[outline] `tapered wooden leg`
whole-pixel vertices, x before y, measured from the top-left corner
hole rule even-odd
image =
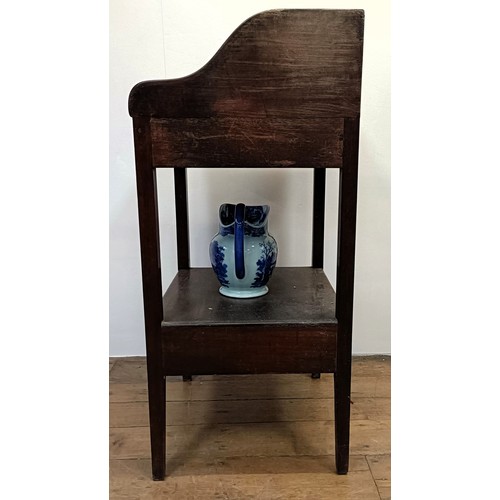
[[[350,427],[350,373],[342,375],[338,373],[334,375],[334,401],[335,423],[335,446],[336,468],[338,474],[347,474],[349,463],[349,449]]]
[[[359,143],[359,117],[357,118],[345,118],[344,123],[343,163],[339,176],[339,215],[338,232],[336,300],[336,314],[338,322],[337,343],[337,364],[334,378],[335,418],[335,443],[336,465],[338,474],[344,474],[348,473],[349,457],[350,405],[351,371],[352,366],[352,336],[356,229],[358,163]]]
[[[154,481],[164,480],[165,476],[166,462],[166,391],[165,376],[155,377],[155,380],[148,381],[149,391],[150,438],[151,442],[152,473]]]
[[[161,323],[163,318],[161,268],[160,262],[158,211],[156,181],[156,171],[153,167],[150,122],[150,117],[134,117],[134,137],[136,161],[137,189],[141,253],[144,311],[146,342],[150,430],[153,480],[163,480],[165,475],[166,461],[166,394],[165,377],[163,376]]]

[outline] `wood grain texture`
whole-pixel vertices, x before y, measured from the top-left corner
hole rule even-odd
[[[250,18],[237,29],[209,62],[196,73],[179,79],[142,82],[132,89],[129,100],[129,115],[165,118],[209,118],[213,117],[272,118],[322,118],[359,116],[361,81],[364,14],[363,10],[277,10],[264,12]]]
[[[161,267],[159,245],[159,229],[156,178],[156,171],[150,168],[152,163],[151,152],[151,137],[149,120],[142,118],[134,118],[134,136],[136,163],[136,177],[139,219],[144,314],[147,358],[151,443],[153,466],[153,478],[158,479],[163,479],[165,471],[165,381],[162,374],[161,357],[157,354],[161,349],[161,340],[160,336],[162,311],[161,290]]]
[[[376,484],[381,500],[389,500],[391,497],[391,459],[390,455],[386,454],[382,455],[367,456],[366,459],[369,465],[371,472]]]
[[[147,399],[145,358],[115,358],[110,377],[110,500],[172,498],[185,499],[251,498],[304,499],[390,499],[390,359],[383,357],[353,357],[352,449],[349,474],[345,476],[334,475],[332,410],[333,376],[325,376],[318,380],[312,380],[309,375],[273,375],[201,376],[188,383],[182,382],[181,377],[168,377],[167,427],[169,452],[167,459],[167,476],[164,482],[153,482],[150,478],[151,462],[148,457]]]
[[[171,466],[171,477],[183,476],[222,475],[240,474],[245,471],[250,474],[295,474],[299,473],[310,474],[329,473],[332,469],[331,456],[327,455],[319,456],[285,456],[277,460],[273,457],[260,456],[248,457],[228,457],[221,459],[216,457],[208,460],[189,455],[181,460],[170,458],[167,464]],[[116,468],[111,475],[124,481],[130,480],[132,471],[128,470],[131,465],[129,461],[134,460],[139,464],[136,473],[143,472],[147,478],[150,459],[111,459]],[[365,455],[352,455],[352,472],[363,472],[370,471]],[[120,464],[125,466],[120,470]]]
[[[264,375],[242,375],[235,377],[223,375],[211,380],[205,376],[195,377],[191,384],[183,384],[181,377],[167,377],[167,391],[169,395],[169,401],[178,401],[214,399],[236,400],[244,397],[252,400],[275,398],[279,399],[296,398],[324,398],[331,399],[333,392],[332,380],[328,377],[323,377],[319,380],[313,380],[307,374],[268,374]],[[390,377],[361,377],[353,376],[352,381],[351,399],[355,402],[359,398],[390,398]],[[145,383],[113,384],[110,388],[110,402],[148,401],[147,387]],[[307,382],[318,382],[316,386]],[[178,381],[168,381],[176,378]]]
[[[181,377],[167,377],[168,400],[174,402],[217,400],[303,399],[331,399],[333,395],[333,380],[331,376],[325,376],[318,380],[313,380],[307,374],[267,374],[265,375],[241,375],[236,377],[227,375],[211,376],[206,375],[195,377],[191,383],[183,383]],[[351,406],[354,412],[358,399],[363,398],[375,399],[382,398],[390,398],[390,363],[387,358],[373,357],[355,357],[353,359],[353,369],[351,399],[355,404]],[[110,375],[110,402],[135,402],[148,400],[146,381],[146,358],[120,358],[116,363]]]
[[[310,119],[299,118],[287,119],[279,118],[258,119],[225,118],[151,119],[151,126],[153,145],[153,166],[159,167],[342,167],[343,120],[338,118]]]
[[[334,432],[332,421],[308,421],[306,422],[271,422],[244,424],[210,424],[186,426],[167,426],[167,447],[171,456],[181,460],[184,456],[193,454],[201,458],[220,458],[238,456],[259,456],[334,455]],[[352,454],[377,455],[390,453],[390,425],[388,421],[360,420],[352,420]],[[127,427],[125,428],[111,428],[110,433],[110,458],[149,458],[150,452],[149,431],[147,427]]]
[[[270,290],[267,295],[247,300],[232,299],[221,295],[218,291],[220,285],[212,268],[196,268],[178,272],[164,296],[163,303],[164,314],[163,327],[191,326],[196,325],[212,326],[245,325],[277,326],[298,325],[336,325],[337,321],[335,314],[335,292],[323,270],[304,267],[276,267],[268,284]]]
[[[246,325],[178,326],[162,328],[163,374],[168,375],[180,375],[186,372],[193,375],[204,374],[295,373],[309,373],[317,371],[331,373],[335,372],[336,355],[336,339],[337,329],[335,324],[318,324],[313,325],[291,324],[284,326],[272,324],[265,326],[261,324]]]
[[[211,383],[253,384],[257,387],[262,385],[262,381],[269,380],[271,385],[280,387],[286,391],[289,385],[297,388],[304,387],[305,392],[316,387],[311,397],[319,391],[322,395],[323,387],[331,387],[332,377],[327,377],[314,381],[302,374],[289,374],[285,375],[268,374],[264,375],[253,375],[234,377],[223,375],[206,375],[193,379],[193,383],[186,387],[194,387],[202,382],[204,386]],[[384,392],[385,395],[379,394],[363,394],[364,397],[389,397],[390,393],[391,361],[390,356],[380,355],[374,355],[364,356],[354,355],[352,359],[352,367],[353,387],[366,387],[373,385],[371,381],[376,381],[377,393]],[[146,356],[132,356],[130,357],[119,357],[109,358],[113,366],[109,376],[110,389],[124,385],[137,386],[147,381],[146,362]],[[167,383],[172,390],[176,386],[185,387],[178,376],[167,377]],[[380,389],[383,385],[384,389]]]
[[[379,496],[369,470],[353,468],[351,476],[339,476],[332,474],[330,457],[303,457],[281,457],[279,461],[265,457],[237,457],[221,460],[216,458],[200,462],[191,460],[173,461],[169,460],[167,467],[171,473],[163,483],[152,482],[149,478],[150,461],[146,459],[111,460],[110,475],[110,500],[146,500],[158,499],[181,500],[213,500],[217,499],[244,500],[256,499],[269,500],[379,500]],[[359,457],[353,457],[353,464],[362,463]]]
[[[172,401],[167,401],[167,425],[196,425],[218,423],[254,423],[323,420],[334,420],[333,411],[333,398],[304,398],[298,399],[272,398],[274,399],[248,400],[235,399],[231,400],[213,400],[208,403],[204,400]],[[110,427],[134,427],[147,426],[149,422],[146,401],[111,403],[110,410]],[[351,419],[356,420],[390,420],[390,405],[387,398],[366,398],[356,398],[353,403]]]

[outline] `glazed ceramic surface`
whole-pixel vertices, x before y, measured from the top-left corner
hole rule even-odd
[[[215,235],[210,244],[210,257],[212,266],[221,284],[220,293],[228,297],[241,298],[250,298],[265,295],[268,291],[267,283],[276,264],[277,256],[277,243],[267,230],[270,207],[266,205],[254,206],[236,205],[227,203],[222,205],[219,210],[219,232]]]

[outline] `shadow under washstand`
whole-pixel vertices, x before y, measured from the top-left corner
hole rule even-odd
[[[192,381],[183,382],[180,376],[177,383],[190,385],[189,400],[170,400],[167,393],[167,476],[206,474],[250,474],[312,472],[331,472],[335,471],[333,456],[333,419],[332,384],[324,377],[318,380],[312,379],[310,374],[271,374],[265,375],[213,376],[194,376]],[[307,398],[309,391],[316,394],[315,398]],[[326,404],[321,395],[331,399]]]

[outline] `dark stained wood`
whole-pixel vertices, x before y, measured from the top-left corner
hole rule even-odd
[[[337,322],[335,315],[335,293],[322,269],[306,268],[278,268],[274,270],[269,284],[270,292],[265,296],[246,300],[227,298],[218,292],[219,284],[212,268],[198,268],[180,271],[174,279],[164,297],[164,318],[162,329],[165,375],[198,374],[297,373],[317,371],[333,373],[335,366],[335,357]]]
[[[294,325],[288,324],[284,326],[272,324],[264,328],[259,324],[249,325],[179,326],[163,328],[164,375],[180,375],[188,371],[194,375],[213,374],[301,373],[310,373],[314,370],[333,373],[335,369],[337,324],[320,324],[312,325],[298,324]]]
[[[312,261],[312,266],[315,268],[323,268],[324,260],[324,241],[325,219],[325,198],[326,172],[324,169],[316,168],[314,170],[313,217],[313,238]]]
[[[165,420],[166,411],[165,400],[165,381],[162,371],[162,360],[158,354],[161,350],[161,324],[162,312],[161,289],[161,272],[159,246],[158,213],[156,182],[156,172],[150,168],[152,162],[149,120],[137,117],[134,121],[134,134],[137,186],[141,252],[144,310],[147,358],[150,423],[153,477],[156,480],[162,480],[165,475],[166,447]]]
[[[345,127],[344,164],[340,172],[339,213],[337,263],[337,315],[339,322],[339,329],[337,351],[337,368],[334,385],[335,397],[336,465],[338,474],[344,474],[348,472],[349,452],[350,396],[352,352],[352,328],[355,254],[356,224],[359,138],[359,119],[346,119]]]
[[[188,223],[188,208],[187,189],[186,170],[179,168],[174,168],[175,205],[176,207],[176,228],[177,250],[178,269],[189,269],[190,261],[189,236]]]
[[[336,324],[335,307],[335,293],[323,270],[303,267],[294,268],[276,267],[268,284],[269,293],[261,297],[249,299],[236,299],[223,296],[218,292],[220,285],[212,268],[197,268],[179,271],[164,296],[164,316],[162,327],[191,326],[219,326],[255,324],[264,327],[272,325],[311,325]]]
[[[142,82],[132,89],[129,102],[129,113],[133,116],[143,116],[165,118],[211,118],[216,117],[269,119],[274,118],[324,119],[359,116],[361,85],[361,55],[363,40],[364,11],[360,10],[272,10],[251,17],[238,28],[209,62],[194,74],[174,80]]]
[[[153,162],[155,167],[339,167],[342,163],[342,148],[343,120],[339,118],[309,119],[296,118],[292,119],[206,118],[202,119],[151,119],[151,126],[153,141]]]
[[[360,10],[304,10],[272,10],[254,16],[241,25],[203,69],[181,79],[143,82],[131,89],[128,109],[134,120],[134,128],[144,301],[153,479],[163,479],[165,471],[165,375],[311,372],[334,372],[336,465],[339,475],[348,472],[349,448],[352,325],[359,127],[364,12]],[[217,281],[211,269],[189,269],[189,242],[186,173],[185,167],[228,167],[311,167],[315,169],[312,268],[277,268],[269,283],[269,295],[249,300],[230,299],[219,294]],[[159,167],[174,167],[179,271],[162,300],[155,174]],[[325,171],[326,167],[340,168],[340,178],[337,297],[323,272],[324,250]]]

